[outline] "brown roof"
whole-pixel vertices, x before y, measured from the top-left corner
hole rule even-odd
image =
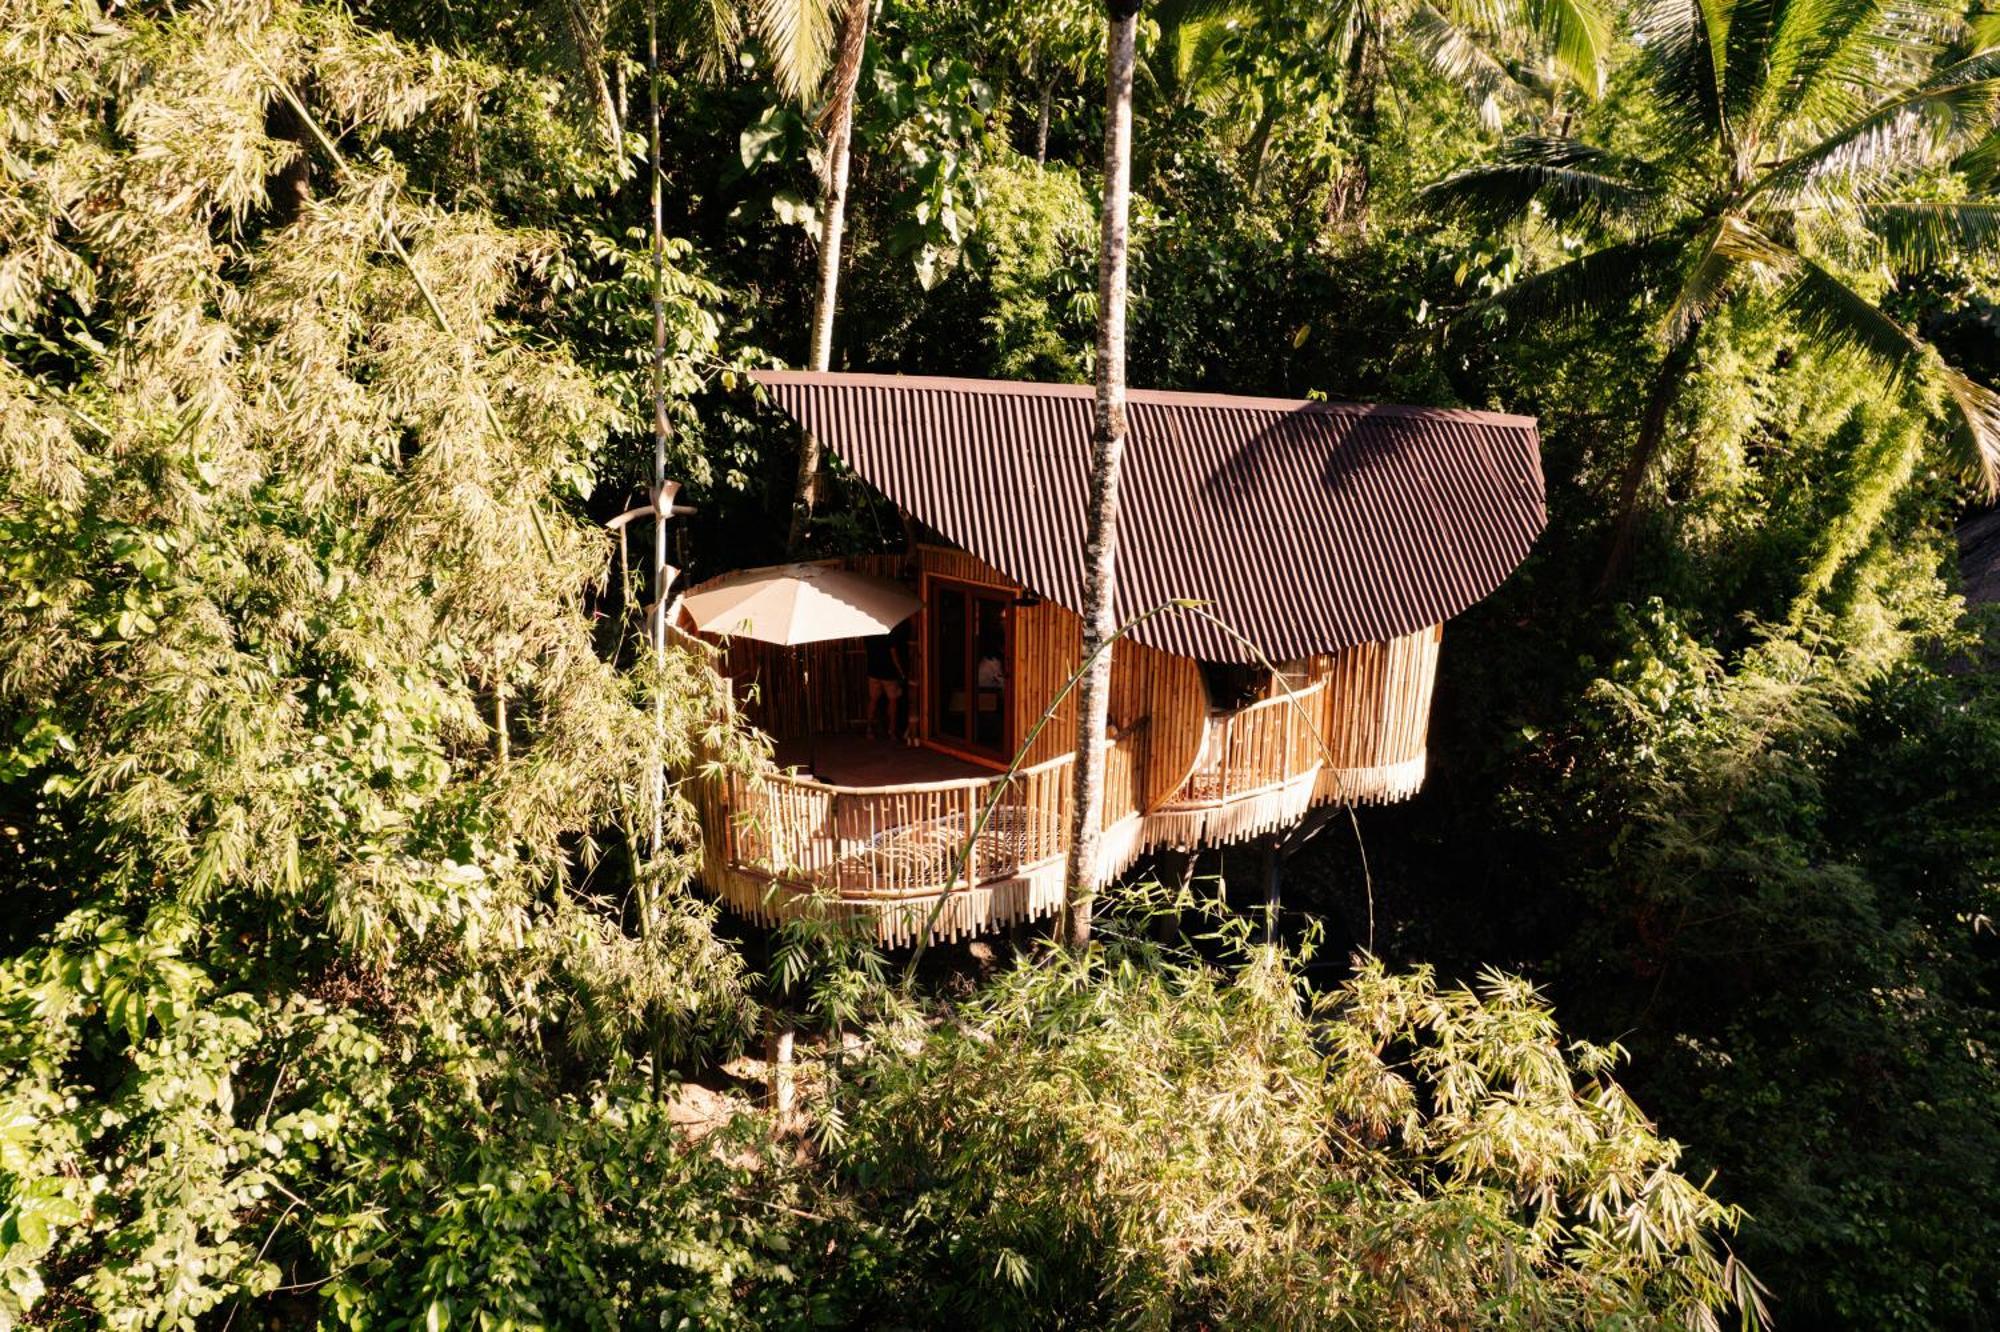
[[[1466,410],[1374,406],[1133,390],[1122,480],[1117,612],[1121,620],[1171,597],[1196,597],[1276,662],[1392,637],[1443,621],[1491,592],[1523,559],[1546,520],[1536,425],[1532,418]],[[753,375],[784,409],[870,483],[916,518],[1037,593],[1073,609],[1082,604],[1087,464],[1094,398],[1090,386],[764,370]],[[1142,625],[1132,636],[1156,648],[1203,659],[1249,661],[1254,656],[1200,616],[1170,612]]]

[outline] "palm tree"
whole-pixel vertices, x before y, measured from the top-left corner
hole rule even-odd
[[[1119,483],[1126,432],[1125,329],[1132,134],[1132,99],[1138,0],[1108,0],[1106,121],[1096,353],[1096,399],[1088,484],[1083,631],[1084,672],[1078,683],[1077,740],[1073,776],[1073,813],[1066,873],[1067,895],[1062,933],[1068,948],[1081,951],[1088,943],[1091,930],[1094,876],[1098,865],[1113,637]]]
[[[845,0],[837,45],[831,45],[831,9],[826,0],[759,0],[753,12],[773,59],[774,72],[783,93],[801,102],[809,100],[825,79],[829,96],[820,122],[826,141],[820,214],[821,238],[809,350],[809,369],[829,370],[844,227],[855,96],[868,30],[872,0]],[[822,451],[817,440],[808,433],[802,439],[788,544],[795,549],[802,542],[815,502]]]
[[[1599,591],[1609,590],[1631,554],[1641,496],[1708,321],[1732,303],[1772,293],[1804,337],[1871,357],[1895,386],[1940,385],[1955,408],[1959,457],[1991,490],[2000,476],[2000,396],[1958,371],[1866,294],[1864,273],[1915,270],[1956,249],[1991,248],[2000,240],[2000,201],[1985,197],[1940,200],[1943,168],[1990,131],[2000,110],[2000,49],[1941,60],[1958,27],[1954,5],[1938,0],[1889,5],[1877,0],[1657,0],[1640,25],[1645,77],[1660,110],[1655,153],[1635,160],[1571,138],[1516,139],[1491,161],[1448,177],[1425,191],[1439,213],[1490,226],[1535,219],[1585,241],[1583,255],[1516,284],[1483,304],[1522,317],[1571,316],[1612,304],[1655,303],[1659,350],[1635,444],[1618,486],[1615,533]]]
[[[1602,0],[1337,0],[1328,6],[1296,0],[1162,0],[1150,13],[1158,32],[1140,66],[1140,83],[1149,105],[1169,109],[1191,106],[1244,115],[1243,157],[1252,192],[1259,190],[1274,137],[1288,124],[1313,124],[1335,114],[1349,124],[1363,148],[1336,183],[1329,214],[1352,215],[1365,196],[1368,172],[1367,152],[1377,133],[1377,105],[1391,46],[1402,46],[1464,92],[1486,128],[1498,130],[1506,113],[1551,110],[1570,87],[1594,98],[1600,90],[1611,29]]]
[[[1351,219],[1365,215],[1380,93],[1387,80],[1387,51],[1392,40],[1403,39],[1438,73],[1464,90],[1487,129],[1499,130],[1506,110],[1527,111],[1540,99],[1552,112],[1566,86],[1580,87],[1589,98],[1601,93],[1612,28],[1601,0],[1338,0],[1329,14],[1328,48],[1345,55],[1345,113],[1356,126],[1361,151],[1329,201],[1329,209]]]

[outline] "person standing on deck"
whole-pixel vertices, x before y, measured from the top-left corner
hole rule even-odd
[[[900,624],[890,633],[869,636],[865,640],[868,687],[868,710],[867,733],[872,740],[876,735],[876,720],[878,709],[884,712],[882,738],[896,740],[900,703],[904,696],[908,680],[905,624]]]

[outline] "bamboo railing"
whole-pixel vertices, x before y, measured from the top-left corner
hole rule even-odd
[[[1274,697],[1239,710],[1209,718],[1202,751],[1185,783],[1166,804],[1179,807],[1226,803],[1283,788],[1318,771],[1324,756],[1317,729],[1323,720],[1322,698],[1327,684],[1322,680],[1288,694]]]
[[[780,919],[808,893],[874,919],[877,937],[889,944],[961,938],[1013,922],[1040,918],[1062,908],[1071,799],[1074,700],[1058,701],[1081,648],[1081,621],[1056,604],[1024,597],[1015,604],[1009,636],[1009,735],[1028,744],[1020,773],[905,785],[842,788],[785,770],[702,783],[703,878],[733,909],[760,922]],[[1437,664],[1439,629],[1434,626],[1384,642],[1360,644],[1288,664],[1289,678],[1308,682],[1226,715],[1211,715],[1196,662],[1128,642],[1114,656],[1110,713],[1121,729],[1106,747],[1101,850],[1093,876],[1101,886],[1150,849],[1227,845],[1294,825],[1316,804],[1405,800],[1423,781],[1431,684]],[[865,653],[858,640],[784,649],[738,638],[719,645],[717,666],[733,680],[748,720],[779,739],[854,729],[866,714]],[[963,552],[924,546],[914,556],[858,557],[851,566],[905,581],[922,574],[1019,591],[1018,584]],[[920,626],[910,646],[912,677],[924,681],[926,634]],[[924,717],[920,688],[911,705]]]
[[[879,787],[838,786],[786,771],[729,779],[727,802],[729,828],[728,867],[805,890],[827,890],[843,902],[893,902],[1014,879],[1060,861],[1066,851],[1072,808],[1072,754],[1027,767],[1015,774]],[[1103,828],[1110,829],[1138,813],[1137,794],[1143,775],[1145,736],[1143,730],[1123,734],[1107,745]]]
[[[1071,808],[1070,755],[1005,776],[868,788],[836,786],[788,773],[768,773],[757,779],[732,778],[728,802],[733,823],[729,858],[733,867],[800,888],[830,891],[842,901],[894,901],[1009,879],[1063,856]],[[989,802],[994,806],[983,827],[979,823]]]

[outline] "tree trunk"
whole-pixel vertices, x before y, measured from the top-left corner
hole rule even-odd
[[[824,372],[830,365],[849,171],[854,102],[870,16],[870,0],[848,0],[833,77],[833,87],[824,122],[827,128],[827,150],[821,212],[821,241],[809,355],[809,369]],[[822,450],[818,441],[807,432],[802,439],[788,544],[794,551],[802,544],[816,501]]]
[[[1064,940],[1073,951],[1088,945],[1099,855],[1114,613],[1119,480],[1126,432],[1125,331],[1135,29],[1139,0],[1109,0],[1107,104],[1096,366],[1096,406],[1089,467],[1082,647],[1088,667],[1079,682],[1072,824],[1067,868]]]
[[[1256,124],[1247,151],[1247,191],[1253,199],[1259,197],[1278,111],[1278,103],[1275,96],[1269,96]]]
[[[297,150],[291,160],[267,180],[266,187],[275,226],[288,225],[295,220],[311,197],[311,157],[306,126],[288,100],[279,97],[271,103],[266,112],[265,131],[268,136],[295,145]],[[476,152],[477,134],[475,129],[473,141]]]
[[[769,1108],[773,1114],[773,1133],[782,1134],[791,1129],[797,1105],[795,1047],[796,1031],[789,1021],[774,1008],[766,1033],[766,1056]]]
[[[1619,484],[1617,515],[1612,543],[1595,590],[1597,597],[1606,597],[1623,576],[1635,543],[1640,510],[1640,492],[1664,442],[1665,430],[1672,408],[1677,401],[1694,357],[1698,327],[1689,329],[1680,341],[1667,352],[1655,376],[1636,445]]]
[[[1040,95],[1036,137],[1036,161],[1039,166],[1046,165],[1048,141],[1051,121],[1054,79],[1051,75],[1044,80]]]
[[[1372,152],[1379,129],[1377,72],[1367,31],[1358,34],[1350,52],[1343,100],[1354,124],[1355,156],[1342,170],[1330,191],[1325,220],[1329,226],[1345,226],[1365,234],[1372,170]]]
[[[652,351],[650,365],[650,391],[653,425],[653,455],[649,489],[652,508],[653,557],[650,583],[655,609],[648,629],[656,672],[663,668],[666,655],[667,588],[666,583],[667,527],[677,487],[668,485],[666,471],[671,427],[666,402],[665,238],[664,233],[657,2],[648,8],[648,88]],[[660,682],[653,682],[655,747],[652,763],[652,825],[650,851],[655,862],[664,854],[666,700]]]

